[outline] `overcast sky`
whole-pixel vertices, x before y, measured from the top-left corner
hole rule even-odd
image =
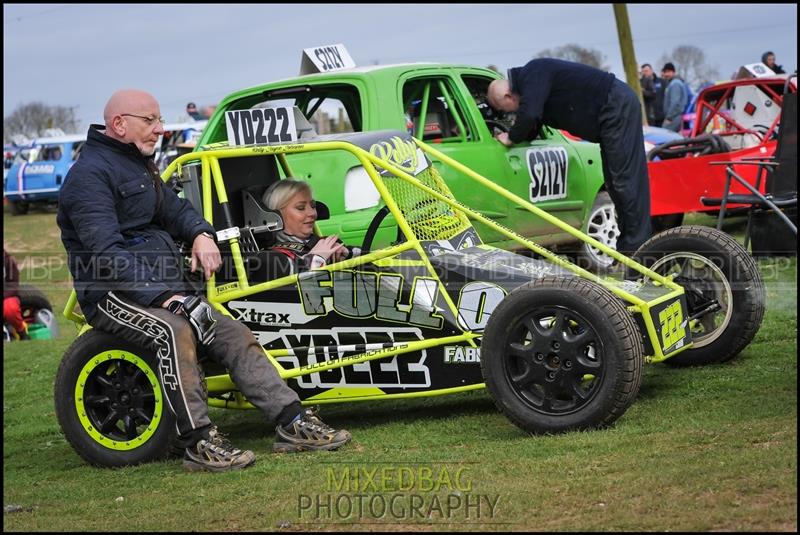
[[[503,74],[510,67],[522,65],[543,49],[574,43],[601,51],[610,70],[625,80],[612,4],[289,4],[99,5],[77,4],[4,4],[4,117],[21,104],[40,101],[50,105],[75,106],[82,129],[102,119],[102,110],[109,96],[117,89],[131,86],[152,92],[160,102],[162,114],[169,121],[185,120],[185,104],[191,100],[201,105],[214,104],[235,90],[299,74],[302,49],[327,44],[344,43],[357,65],[426,61],[460,63],[482,66],[495,64]],[[771,49],[788,73],[797,68],[797,4],[627,4],[637,62],[654,64],[680,44],[700,47],[723,78],[728,78],[740,65],[759,61],[763,52]]]

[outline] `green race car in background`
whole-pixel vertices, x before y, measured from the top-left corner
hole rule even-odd
[[[199,141],[198,147],[227,140],[225,112],[256,107],[297,106],[319,134],[358,132],[389,129],[402,130],[434,146],[444,154],[613,249],[619,232],[614,217],[614,206],[604,188],[599,145],[569,139],[556,129],[544,128],[540,139],[508,149],[494,139],[495,132],[509,129],[511,119],[493,111],[485,101],[489,82],[502,76],[493,70],[468,66],[422,63],[337,69],[335,65],[348,66],[348,62],[339,62],[330,53],[332,70],[264,84],[232,93],[221,102]],[[309,180],[315,192],[328,199],[331,219],[320,223],[323,234],[338,234],[347,243],[359,243],[379,206],[379,195],[361,164],[345,153],[332,164],[310,156],[292,166],[298,178]],[[590,269],[605,268],[612,262],[610,257],[588,243],[579,240],[502,198],[476,189],[462,173],[434,158],[434,164],[458,199],[523,236],[544,245],[577,251],[582,265]],[[475,226],[486,243],[502,248],[517,248],[517,244],[494,230],[479,223]],[[377,243],[388,244],[393,237],[393,223],[389,217],[377,232]]]

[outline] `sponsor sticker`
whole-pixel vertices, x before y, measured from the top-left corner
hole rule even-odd
[[[531,182],[529,190],[529,198],[532,203],[563,198],[567,196],[568,153],[564,147],[549,147],[545,148],[532,148],[527,151],[527,161]]]
[[[447,364],[475,363],[480,363],[480,348],[464,346],[444,346],[444,363]]]
[[[30,164],[25,167],[25,175],[42,174],[51,174],[55,172],[55,166],[50,164]]]

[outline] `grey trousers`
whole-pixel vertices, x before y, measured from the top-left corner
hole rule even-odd
[[[197,341],[194,332],[186,319],[159,307],[155,308],[139,305],[110,291],[98,304],[97,312],[89,322],[92,326],[115,335],[133,344],[154,351],[158,359],[158,372],[161,386],[169,407],[175,415],[179,436],[189,442],[211,424],[205,395],[197,363]],[[269,422],[274,422],[285,408],[292,404],[299,404],[299,397],[280,377],[276,369],[267,359],[261,346],[246,326],[212,309],[212,316],[217,322],[216,337],[204,350],[204,354],[225,366],[234,382],[250,402],[262,411]]]
[[[605,186],[617,210],[617,219],[621,234],[617,244],[617,250],[628,256],[636,251],[652,234],[650,211],[650,202],[649,179],[643,136],[641,106],[637,96],[629,86],[619,80],[615,80],[609,92],[608,99],[601,109],[599,117],[600,129],[600,144]]]

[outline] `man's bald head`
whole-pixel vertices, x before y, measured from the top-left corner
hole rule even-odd
[[[147,92],[134,89],[123,89],[115,92],[109,99],[104,109],[105,134],[112,138],[125,143],[134,143],[145,156],[150,156],[154,153],[156,144],[160,135],[164,132],[163,125],[160,121],[160,107],[154,96]]]
[[[104,110],[104,120],[107,127],[110,126],[115,116],[125,113],[134,113],[138,114],[147,109],[154,107],[158,108],[158,102],[151,94],[144,91],[133,89],[123,89],[115,92],[109,99]]]
[[[512,92],[510,86],[509,81],[504,79],[499,79],[491,82],[488,87],[487,96],[488,104],[495,109],[504,112],[516,112],[519,107],[519,96]]]

